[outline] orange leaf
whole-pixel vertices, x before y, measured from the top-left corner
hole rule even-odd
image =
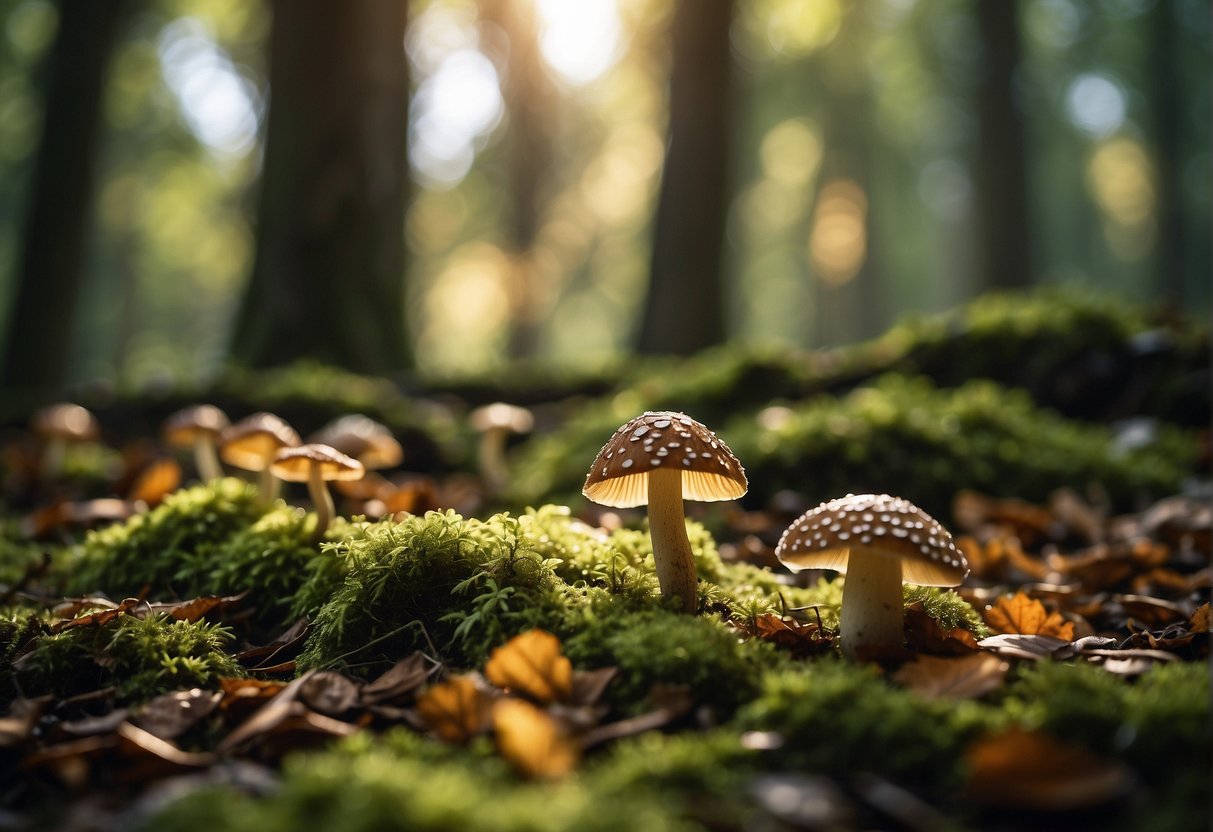
[[[416,705],[417,711],[427,726],[446,742],[455,743],[464,743],[485,729],[488,723],[490,699],[477,685],[471,676],[458,676],[430,688],[418,697]]]
[[[181,467],[174,459],[164,458],[153,462],[139,474],[129,491],[128,498],[131,503],[142,502],[149,506],[158,505],[170,493],[178,489],[181,482]]]
[[[545,711],[523,700],[506,698],[498,701],[492,707],[492,717],[499,752],[521,775],[538,779],[555,779],[568,774],[576,767],[579,757],[579,746],[571,740],[557,722]]]
[[[1006,733],[981,739],[967,750],[969,778],[965,791],[969,798],[985,804],[1038,811],[1065,811],[1095,806],[1122,796],[1132,786],[1132,777],[1128,769],[1120,764],[1099,758],[1084,750],[1066,745],[1045,734],[1012,729]]]
[[[1073,639],[1074,624],[1066,621],[1057,613],[1048,613],[1040,602],[1031,598],[1021,591],[1010,597],[1002,597],[990,608],[985,611],[985,620],[994,632],[1016,634],[1045,635],[1064,639],[1068,641]]]
[[[1192,615],[1189,624],[1189,629],[1194,633],[1205,633],[1209,632],[1210,617],[1210,603],[1206,602]]]
[[[521,693],[541,703],[556,701],[567,701],[572,691],[572,663],[562,654],[559,640],[552,634],[536,629],[521,634],[493,651],[485,667],[485,676],[496,686]]]
[[[973,653],[960,658],[941,658],[929,656],[920,656],[900,668],[894,676],[895,680],[924,697],[932,699],[946,698],[951,699],[978,698],[998,688],[1003,684],[1009,665],[991,653]]]

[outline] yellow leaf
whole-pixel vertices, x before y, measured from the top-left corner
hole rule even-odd
[[[485,667],[485,676],[496,686],[523,694],[541,703],[569,700],[572,690],[572,667],[570,661],[562,655],[560,641],[552,634],[536,629],[521,634],[493,651]]]
[[[482,731],[488,724],[490,700],[487,694],[480,690],[470,676],[458,676],[430,688],[417,698],[416,709],[428,727],[447,743],[464,743]]]
[[[493,705],[492,716],[499,753],[520,773],[527,777],[539,779],[554,779],[567,775],[577,766],[580,751],[579,746],[570,739],[555,720],[545,711],[520,699],[500,699]]]
[[[1044,635],[1063,639],[1069,641],[1073,640],[1074,626],[1072,622],[1066,622],[1059,613],[1048,613],[1041,602],[1031,598],[1021,591],[1010,597],[1002,597],[984,614],[986,622],[994,632],[1015,634]]]

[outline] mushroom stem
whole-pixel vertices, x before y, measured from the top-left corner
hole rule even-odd
[[[504,488],[508,477],[505,459],[505,448],[507,432],[504,428],[490,427],[481,436],[479,452],[479,460],[481,477],[489,494],[496,495]]]
[[[901,648],[904,640],[903,627],[904,611],[901,562],[896,558],[870,554],[852,549],[845,578],[840,619],[840,634],[842,651],[848,658],[855,659],[858,652],[865,648]]]
[[[198,474],[203,482],[209,482],[223,476],[223,472],[218,459],[214,437],[210,435],[203,435],[195,443],[194,449],[195,455],[195,463]]]
[[[278,496],[280,486],[279,481],[272,473],[270,465],[267,463],[265,468],[260,471],[258,477],[258,495],[257,500],[259,505],[264,506],[270,505]]]
[[[312,464],[309,472],[308,485],[309,495],[312,501],[317,520],[314,536],[315,541],[321,540],[335,512],[334,502],[322,475],[321,464]]]
[[[697,573],[686,530],[682,494],[682,471],[671,468],[657,468],[648,473],[648,516],[657,578],[664,598],[676,597],[681,600],[682,612],[694,613],[697,608]]]
[[[61,474],[66,456],[67,442],[62,436],[52,436],[46,443],[40,463],[40,477],[47,482],[53,481]]]

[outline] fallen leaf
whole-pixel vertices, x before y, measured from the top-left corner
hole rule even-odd
[[[127,598],[115,607],[98,611],[67,620],[56,622],[51,628],[52,633],[59,633],[69,629],[81,627],[103,627],[118,617],[129,613],[142,603],[137,598]]]
[[[166,740],[173,740],[185,733],[215,711],[224,694],[195,688],[194,689],[172,692],[153,698],[136,709],[132,722],[156,736]]]
[[[436,666],[431,664],[423,653],[417,651],[408,657],[399,661],[373,681],[363,687],[360,692],[360,699],[363,705],[379,704],[399,700],[410,696],[426,682]]]
[[[191,622],[199,620],[214,610],[220,610],[243,599],[248,592],[230,596],[205,596],[184,602],[152,603],[147,606],[147,614],[166,614],[176,620]]]
[[[1033,660],[1048,658],[1060,659],[1072,656],[1072,646],[1070,641],[1043,635],[1027,634],[999,634],[978,641],[978,646],[991,651],[1001,656]]]
[[[1007,663],[993,654],[980,652],[957,658],[942,658],[930,656],[920,656],[902,666],[894,675],[894,680],[928,699],[955,699],[978,698],[1001,687],[1009,668]]]
[[[764,641],[770,642],[780,648],[788,651],[795,657],[805,657],[824,654],[833,650],[834,637],[820,628],[818,624],[813,622],[802,624],[794,620],[790,622],[775,613],[765,613],[755,617],[751,631],[752,635]]]
[[[1131,772],[1122,764],[1097,757],[1084,750],[1069,746],[1044,733],[1016,730],[981,739],[968,748],[966,758],[969,775],[965,790],[966,798],[986,805],[1035,811],[1065,811],[1088,808],[1108,802],[1126,794],[1133,782]]]
[[[1161,628],[1172,623],[1180,623],[1190,619],[1190,607],[1147,596],[1127,594],[1112,595],[1111,600],[1119,604],[1126,615],[1139,624],[1151,628]]]
[[[1210,603],[1206,601],[1191,617],[1189,623],[1189,629],[1194,633],[1208,633],[1210,621]]]
[[[1057,613],[1048,613],[1040,602],[1031,598],[1021,591],[1010,597],[1002,597],[984,613],[985,621],[995,633],[1010,634],[1044,635],[1063,639],[1067,642],[1073,640],[1074,626]]]
[[[485,666],[485,675],[491,683],[501,688],[522,694],[541,703],[569,700],[572,690],[572,664],[562,653],[559,640],[552,634],[536,629],[520,634],[494,650]]]
[[[132,503],[142,503],[149,507],[154,507],[164,500],[166,496],[179,488],[182,478],[181,466],[172,458],[161,458],[148,464],[134,481],[127,494],[128,500]]]
[[[521,775],[535,779],[557,779],[570,773],[576,768],[580,755],[580,748],[547,712],[522,699],[505,698],[494,702],[492,709],[493,728],[499,752]]]
[[[299,699],[315,711],[331,716],[338,716],[346,712],[358,701],[359,695],[358,686],[346,677],[334,671],[317,671],[300,688]]]
[[[587,671],[574,671],[570,699],[571,704],[582,706],[588,706],[596,704],[601,698],[610,682],[618,675],[618,669],[614,667],[605,667]]]
[[[961,628],[945,629],[926,612],[921,602],[915,602],[906,606],[903,625],[905,641],[912,650],[922,653],[942,655],[962,655],[971,653],[978,649],[976,638],[971,631]]]
[[[488,728],[490,698],[469,675],[454,677],[442,683],[432,686],[418,697],[416,709],[426,726],[446,742],[462,744]]]
[[[295,703],[301,688],[316,671],[309,671],[281,689],[271,698],[218,744],[216,751],[221,754],[228,753],[248,741],[271,730],[293,713],[293,709],[289,706]],[[249,688],[237,688],[237,690],[246,690]]]
[[[310,621],[305,617],[298,620],[268,644],[249,648],[236,654],[235,658],[244,665],[259,669],[264,665],[278,664],[284,659],[291,658],[302,646],[310,630]]]

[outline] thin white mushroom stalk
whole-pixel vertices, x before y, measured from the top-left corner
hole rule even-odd
[[[698,584],[695,564],[686,529],[682,491],[682,472],[668,468],[659,468],[649,473],[648,481],[648,516],[656,573],[663,598],[679,598],[682,611],[694,613],[698,606],[697,592]]]
[[[310,469],[308,480],[308,490],[317,518],[316,527],[313,534],[314,539],[318,541],[322,539],[335,513],[334,502],[322,474],[321,465],[313,464]]]
[[[904,642],[903,624],[904,612],[901,562],[896,558],[875,555],[866,557],[852,558],[844,581],[840,625],[841,648],[845,656],[853,659],[865,649],[900,648]]]

